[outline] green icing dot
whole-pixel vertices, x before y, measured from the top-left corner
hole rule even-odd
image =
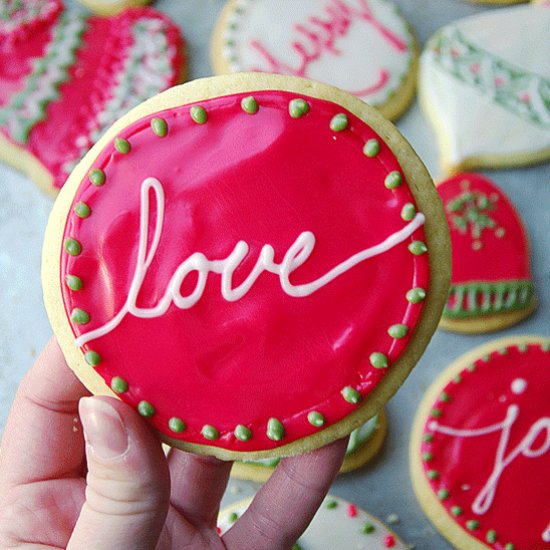
[[[88,176],[91,183],[96,186],[101,186],[105,183],[106,177],[104,171],[100,169],[96,168],[90,171]],[[115,142],[116,144],[116,139]]]
[[[508,354],[508,348],[506,347],[501,347],[497,349],[499,354],[504,356]]]
[[[438,479],[440,474],[439,473],[437,470],[429,470],[427,473],[428,478],[432,480]]]
[[[369,357],[371,365],[376,368],[380,369],[384,369],[388,367],[388,358],[385,354],[378,352],[374,352]]]
[[[247,441],[251,439],[252,435],[252,434],[251,430],[247,427],[243,425],[239,425],[234,429],[234,434],[237,439],[241,441]]]
[[[71,318],[72,322],[79,325],[88,323],[90,320],[90,315],[85,311],[79,308],[74,308],[71,313]]]
[[[367,522],[363,524],[361,528],[361,532],[364,534],[372,534],[375,530],[375,526],[371,523],[369,522]]]
[[[92,366],[97,366],[101,363],[102,359],[99,353],[90,350],[86,352],[84,356],[87,363]]]
[[[116,376],[112,378],[111,383],[111,387],[112,389],[115,393],[120,394],[124,393],[128,391],[128,384],[126,380],[118,376]]]
[[[388,334],[393,338],[399,339],[400,338],[404,338],[408,333],[408,326],[403,324],[396,324],[391,326],[388,330]]]
[[[449,490],[445,489],[440,489],[437,494],[439,499],[442,500],[446,500],[448,497],[449,499],[450,494]]]
[[[302,550],[302,548],[299,543],[294,543],[292,549],[293,550]]]
[[[190,108],[190,113],[191,119],[198,124],[203,124],[207,122],[208,116],[206,110],[200,106],[196,105]]]
[[[386,177],[384,181],[384,184],[387,189],[394,189],[398,187],[402,184],[402,177],[399,171],[391,171]]]
[[[474,530],[478,529],[480,524],[479,521],[475,520],[469,520],[467,521],[466,522],[466,527],[470,530]]]
[[[65,281],[69,289],[74,291],[78,291],[82,289],[83,287],[83,282],[81,278],[77,276],[68,274],[65,278]]]
[[[67,253],[73,256],[77,256],[81,253],[82,249],[81,244],[75,239],[71,238],[67,238],[64,242],[64,248]]]
[[[91,209],[90,208],[86,203],[82,202],[78,202],[74,207],[74,211],[77,216],[81,218],[85,218],[89,217],[91,213]]]
[[[325,502],[325,507],[328,509],[334,509],[338,506],[338,502],[336,500],[330,499]]]
[[[361,401],[362,397],[360,393],[357,390],[350,386],[346,386],[341,392],[344,399],[349,403],[353,404],[357,404]]]
[[[491,543],[495,543],[497,539],[497,532],[494,530],[489,530],[486,535],[486,538],[487,542]]]
[[[270,418],[267,425],[267,430],[266,434],[269,439],[275,441],[280,441],[284,438],[285,432],[283,424],[279,420],[275,418]]]
[[[459,516],[463,514],[463,511],[461,507],[459,506],[452,506],[450,510],[452,515],[455,516]]]
[[[130,144],[126,139],[122,138],[115,138],[114,142],[114,146],[117,151],[122,154],[128,154],[131,150],[131,148]]]
[[[138,403],[138,411],[140,415],[144,417],[149,418],[153,417],[155,415],[156,411],[152,404],[147,401],[143,400]]]
[[[454,382],[457,383],[457,384],[462,382],[462,378],[460,374],[457,374],[453,379]]]
[[[168,125],[166,121],[162,118],[153,118],[151,121],[151,128],[155,135],[162,138],[166,136],[168,132]]]
[[[467,366],[466,369],[471,372],[475,372],[476,370],[476,366],[475,364],[471,364]]]
[[[550,350],[550,342],[545,342],[541,344],[541,350],[544,352],[549,352]]]
[[[180,433],[186,430],[186,425],[183,421],[183,420],[177,417],[171,417],[168,422],[168,426],[171,431],[175,433]]]
[[[430,415],[435,418],[438,418],[442,416],[442,412],[440,409],[436,408],[435,408],[431,410]]]
[[[424,461],[429,461],[433,459],[433,454],[430,452],[427,452],[423,453],[422,457]]]
[[[347,115],[343,113],[339,113],[332,118],[330,122],[330,129],[335,132],[339,132],[343,131],[347,128],[349,123]]]
[[[311,411],[308,415],[308,422],[312,425],[316,427],[321,427],[325,424],[326,420],[324,416],[324,415],[319,412],[315,411]]]
[[[255,114],[257,113],[259,109],[259,105],[256,99],[252,96],[248,96],[248,97],[243,98],[241,102],[241,107],[244,112],[248,114]]]
[[[413,242],[409,244],[408,248],[411,253],[415,255],[421,255],[427,252],[427,248],[426,244],[422,241],[413,241]]]
[[[415,217],[416,213],[416,207],[411,203],[407,203],[402,207],[401,214],[401,218],[405,221],[410,221]]]
[[[216,440],[218,439],[220,434],[216,428],[210,425],[206,425],[202,427],[201,433],[205,439],[212,440]]]
[[[235,512],[231,512],[228,518],[228,519],[230,523],[235,523],[238,519],[238,514]]]
[[[289,113],[292,118],[299,118],[305,115],[309,112],[309,104],[304,99],[300,98],[296,98],[289,102]]]
[[[440,396],[440,400],[444,402],[449,402],[451,399],[450,395],[448,393],[444,392],[442,392]]]
[[[528,350],[528,344],[524,343],[518,344],[518,349],[520,352],[521,353],[526,353]]]
[[[434,437],[433,434],[429,433],[425,433],[423,437],[423,441],[428,442],[429,442],[433,441]]]
[[[511,543],[507,543],[504,548],[504,550],[515,550],[515,545]]]
[[[426,298],[426,291],[422,288],[417,287],[419,288],[414,288],[410,290],[406,293],[406,297],[407,301],[412,302],[410,303],[416,304],[422,301]]]
[[[363,148],[363,152],[367,157],[372,158],[378,155],[380,151],[380,144],[378,140],[373,138],[368,140],[365,144]]]

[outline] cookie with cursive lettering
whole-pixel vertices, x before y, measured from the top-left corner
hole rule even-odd
[[[350,549],[386,550],[390,548],[397,550],[406,550],[410,548],[398,536],[379,520],[375,517],[361,509],[357,505],[335,496],[328,495],[319,509],[308,527],[297,542],[293,546],[293,550],[321,550],[341,548]],[[218,516],[218,529],[222,537],[239,519],[247,510],[253,499],[247,498],[225,507]]]
[[[392,0],[321,0],[314,2],[307,0],[229,0],[223,10],[214,31],[211,46],[211,62],[216,74],[257,71],[297,76],[329,83],[357,96],[377,108],[389,119],[395,120],[407,109],[414,95],[416,80],[418,49],[413,31]]]
[[[151,8],[138,8],[125,11],[114,17],[90,17],[74,11],[64,10],[60,0],[11,0],[0,2],[0,159],[25,173],[49,193],[56,193],[78,162],[113,122],[126,112],[144,100],[180,82],[184,70],[183,40],[177,26],[165,15]]]
[[[550,69],[547,53],[550,49],[550,11],[540,6],[528,5],[511,7],[483,13],[456,21],[441,28],[428,42],[420,58],[419,87],[420,103],[434,125],[440,146],[442,167],[445,172],[452,173],[483,167],[488,168],[517,166],[541,162],[550,158]]]
[[[360,427],[351,432],[343,463],[339,471],[340,475],[360,468],[376,456],[384,441],[387,431],[387,416],[384,409]],[[267,481],[280,461],[279,457],[253,461],[235,461],[230,476],[237,479],[259,482]]]
[[[447,226],[439,198],[426,170],[397,130],[376,111],[356,98],[329,86],[277,75],[246,74],[209,78],[172,89],[145,103],[116,123],[73,173],[50,218],[44,248],[43,279],[48,313],[70,366],[94,393],[115,393],[137,409],[167,441],[182,448],[226,458],[254,459],[300,453],[344,436],[370,419],[396,390],[420,356],[438,322],[447,295],[450,259]]]
[[[127,8],[133,8],[143,6],[150,3],[153,0],[77,0],[82,4],[98,14],[105,16],[114,15]]]
[[[462,173],[438,183],[437,189],[442,199],[450,229],[451,235],[453,265],[450,292],[440,325],[443,329],[468,333],[479,333],[499,330],[517,323],[532,313],[537,305],[535,290],[530,267],[529,243],[527,233],[519,214],[510,200],[496,184],[480,174]]]
[[[425,512],[441,533],[459,550],[521,550],[548,550],[550,546],[550,511],[548,504],[550,483],[550,338],[530,336],[517,336],[497,340],[479,347],[456,360],[431,386],[422,401],[414,423],[411,445],[411,473],[414,489]]]

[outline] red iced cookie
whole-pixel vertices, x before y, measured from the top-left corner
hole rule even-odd
[[[202,80],[174,89],[145,104],[117,124],[74,172],[52,215],[45,245],[44,283],[49,314],[71,366],[93,391],[105,393],[109,387],[138,409],[165,438],[180,446],[229,458],[241,453],[291,453],[314,447],[341,436],[366,421],[391,396],[416,361],[433,330],[445,298],[448,252],[443,214],[425,170],[396,130],[362,102],[330,87],[313,85],[304,80],[264,75],[243,75]],[[439,271],[431,270],[430,258],[437,258]]]
[[[536,308],[536,297],[530,267],[529,242],[523,222],[510,200],[492,181],[483,176],[473,173],[463,173],[438,183],[437,190],[442,198],[451,234],[453,266],[449,299],[444,311],[441,323],[443,328],[460,332],[486,332],[500,329],[518,322],[530,314]]]
[[[63,11],[60,0],[22,0],[4,2],[0,7],[0,159],[23,171],[48,191],[54,191],[61,187],[76,164],[107,129],[123,114],[144,100],[180,82],[183,74],[183,42],[178,28],[166,16],[151,8],[131,9],[111,18],[87,17],[73,11]]]
[[[493,549],[498,550],[550,550],[550,509],[548,505],[550,490],[550,339],[524,336],[499,340],[483,346],[460,358],[429,389],[417,415],[411,448],[412,476],[417,495],[426,513],[445,537],[461,550]]]

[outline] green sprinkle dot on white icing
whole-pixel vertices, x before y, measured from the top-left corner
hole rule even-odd
[[[219,437],[219,431],[214,427],[210,425],[206,425],[202,427],[201,433],[205,439],[212,440],[217,440]]]
[[[399,171],[392,171],[387,175],[385,179],[384,184],[387,189],[394,189],[398,187],[402,184],[402,177]]]
[[[259,111],[259,106],[257,100],[252,96],[247,96],[241,100],[241,107],[244,112],[248,114],[255,114]]]
[[[361,528],[361,532],[364,534],[371,534],[376,530],[375,525],[369,522],[367,522],[363,524]]]
[[[422,301],[426,298],[426,291],[423,289],[419,287],[411,289],[407,292],[406,297],[407,301],[408,301],[414,304],[418,303]]]
[[[191,107],[190,112],[191,119],[196,123],[201,125],[206,123],[208,119],[208,116],[206,111],[203,107],[195,105],[195,106]]]
[[[165,137],[168,133],[168,125],[166,121],[162,118],[153,118],[151,121],[151,128],[154,134],[161,138]]]
[[[401,218],[405,221],[410,221],[415,217],[416,213],[416,207],[411,203],[407,203],[402,207],[401,214]]]
[[[369,359],[372,366],[378,369],[384,369],[388,367],[389,362],[388,361],[388,357],[384,354],[379,352],[375,352],[370,355]]]
[[[393,338],[397,339],[404,338],[408,333],[408,326],[404,324],[397,324],[390,326],[388,330],[388,334]]]
[[[372,158],[378,155],[380,151],[380,144],[378,140],[374,138],[368,140],[365,144],[363,148],[363,152],[367,157]]]
[[[75,214],[79,217],[84,219],[85,218],[89,217],[91,213],[91,209],[90,208],[86,203],[83,202],[79,202],[75,205],[74,210]]]
[[[269,439],[275,441],[279,441],[283,439],[285,434],[284,426],[278,419],[274,418],[270,418],[267,425],[267,430],[266,434]]]
[[[88,323],[90,320],[90,315],[85,311],[79,308],[74,308],[71,313],[71,319],[73,323],[80,325]]]
[[[87,363],[92,366],[98,366],[102,361],[102,360],[101,356],[97,352],[90,350],[86,352],[84,356]]]
[[[180,433],[186,430],[186,425],[183,421],[183,420],[177,417],[173,417],[169,419],[168,425],[170,430],[175,433]]]
[[[138,411],[140,415],[146,418],[150,418],[154,416],[156,412],[156,411],[152,404],[147,401],[143,400],[138,403]]]
[[[228,518],[228,519],[230,523],[235,523],[238,519],[238,514],[235,512],[231,512]]]
[[[98,168],[94,168],[96,169],[93,169],[89,172],[88,177],[91,183],[96,186],[101,186],[105,183],[106,177],[104,171]]]
[[[68,275],[65,277],[65,281],[67,285],[67,286],[70,290],[77,291],[81,290],[83,287],[83,282],[81,278],[77,276],[73,275]]]
[[[328,509],[334,509],[338,507],[338,503],[336,500],[332,499],[327,499],[325,502],[325,507]]]
[[[129,142],[124,138],[115,138],[114,142],[114,146],[117,151],[122,154],[128,154],[131,150],[131,146]]]
[[[410,252],[414,255],[421,255],[427,252],[427,248],[426,244],[422,241],[413,241],[413,242],[409,244],[408,248]]]
[[[349,123],[347,115],[343,113],[339,113],[332,118],[330,122],[330,126],[331,130],[335,132],[339,132],[343,131],[347,128]]]
[[[320,427],[324,426],[326,420],[323,414],[317,411],[311,411],[308,415],[308,421],[311,425],[319,428]]]
[[[352,404],[357,404],[361,401],[362,397],[360,393],[354,388],[350,386],[347,386],[342,389],[341,393],[345,401]]]
[[[296,98],[289,102],[289,113],[292,118],[299,118],[305,115],[309,112],[309,104],[304,99],[300,98]]]
[[[121,377],[117,376],[116,376],[112,378],[111,383],[111,388],[115,393],[120,394],[127,392],[129,387],[127,381]]]
[[[237,426],[234,431],[234,434],[237,439],[241,441],[248,441],[252,438],[252,434],[251,430],[247,427],[243,425],[237,425]]]

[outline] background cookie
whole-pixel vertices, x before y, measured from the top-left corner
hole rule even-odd
[[[550,363],[550,338],[519,336],[497,340],[475,349],[452,364],[429,389],[421,404],[415,421],[411,443],[411,473],[414,489],[425,512],[438,529],[458,550],[505,549],[549,550],[550,544],[550,511],[547,504],[550,491]]]
[[[387,118],[396,119],[407,108],[414,94],[417,60],[417,45],[411,28],[391,0],[324,0],[317,2],[305,0],[229,0],[220,17],[213,35],[211,50],[212,65],[216,74],[249,71],[271,72],[308,78],[332,84],[359,97],[380,110]]]
[[[183,43],[179,29],[167,16],[150,8],[130,10],[112,18],[86,17],[79,13],[63,10],[60,2],[52,0],[37,2],[24,0],[5,5],[7,20],[0,19],[0,159],[22,171],[49,192],[57,191],[62,186],[72,169],[109,126],[123,114],[142,101],[179,82],[184,74]]]
[[[550,50],[550,11],[534,6],[520,6],[485,13],[460,20],[443,27],[431,38],[421,56],[419,84],[421,104],[433,123],[438,135],[443,169],[449,173],[479,167],[491,168],[523,165],[550,159],[550,72],[546,52]]]
[[[101,15],[113,15],[127,8],[133,8],[143,6],[152,2],[152,0],[77,0],[82,4],[89,8],[91,10]]]
[[[377,454],[384,441],[387,430],[387,416],[383,409],[382,411],[357,429],[351,432],[345,457],[339,473],[346,473],[361,467]],[[267,481],[280,461],[279,457],[251,462],[235,462],[231,471],[231,477],[238,479],[259,482]]]
[[[409,548],[402,540],[378,519],[359,508],[355,505],[335,496],[329,495],[319,509],[309,526],[294,546],[294,550],[315,550],[345,548],[360,550],[384,550],[390,548],[405,550]],[[246,499],[221,510],[218,520],[218,526],[222,535],[230,528],[247,509],[253,499]]]
[[[530,268],[530,247],[525,227],[518,213],[506,195],[490,180],[478,174],[464,173],[440,182],[437,187],[443,202],[451,233],[452,253],[453,262],[450,295],[439,326],[445,329],[468,333],[480,333],[503,329],[522,320],[536,309],[536,296]]]
[[[70,365],[92,392],[116,393],[139,410],[169,443],[228,459],[252,459],[303,452],[348,434],[377,412],[405,378],[426,345],[438,321],[448,289],[448,234],[440,201],[425,169],[397,131],[374,110],[353,96],[324,85],[277,75],[249,74],[199,80],[172,89],[145,103],[116,124],[78,167],[52,213],[45,240],[43,278],[47,307],[52,323]],[[163,370],[151,369],[152,363],[165,365]],[[437,269],[429,261],[437,257]]]

